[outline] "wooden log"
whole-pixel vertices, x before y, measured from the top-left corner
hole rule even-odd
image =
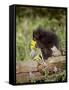
[[[29,83],[36,81],[45,79],[44,78],[44,77],[41,73],[37,71],[38,72],[32,72],[28,73],[30,72],[25,72],[17,73],[16,76],[16,82],[19,83],[27,83],[31,82]],[[30,75],[30,73],[31,73],[31,74]]]
[[[37,62],[32,60],[27,60],[29,61],[20,61],[16,63],[16,73],[23,72],[28,72],[37,71],[38,62],[37,64]]]
[[[41,63],[41,65],[38,66],[38,70],[41,72],[44,71],[45,68],[51,75],[52,73],[56,73],[61,71],[64,70],[66,68],[66,57],[65,56],[59,56],[59,57],[52,57],[45,61],[45,63],[43,62],[43,63]],[[44,63],[44,64],[43,64]]]
[[[49,59],[44,61],[46,62],[42,61],[39,65],[39,62],[31,60],[25,61],[22,62],[22,61],[17,62],[16,65],[16,77],[17,83],[25,83],[32,82],[40,80],[44,80],[44,76],[45,77],[43,73],[41,73],[45,70],[47,70],[49,72],[48,75],[55,73],[56,73],[60,72],[64,70],[66,66],[66,57],[64,56],[58,56],[60,57],[55,57],[47,58]]]

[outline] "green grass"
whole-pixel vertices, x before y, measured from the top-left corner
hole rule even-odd
[[[31,44],[33,30],[40,26],[44,27],[45,29],[49,29],[49,30],[53,28],[54,28],[55,32],[59,38],[60,48],[64,50],[66,46],[65,40],[66,40],[65,36],[66,38],[66,31],[65,27],[67,26],[63,25],[65,26],[60,25],[60,27],[58,23],[60,22],[57,20],[49,20],[49,18],[44,18],[46,17],[42,18],[44,17],[40,18],[41,17],[37,18],[31,18],[33,19],[29,18],[25,18],[27,17],[22,18],[22,20],[21,21],[17,20],[19,19],[17,16],[16,21],[17,22],[16,29],[16,59],[19,60],[30,59],[30,42]]]
[[[66,10],[64,9],[59,9],[59,8],[57,9],[53,8],[55,9],[51,8],[31,8],[23,7],[25,8],[21,7],[17,7],[16,10],[16,60],[26,60],[31,59],[30,54],[30,50],[31,52],[30,47],[30,43],[32,39],[32,36],[33,30],[40,26],[46,29],[51,30],[55,32],[59,38],[59,42],[60,44],[59,43],[60,49],[61,49],[65,50],[66,46],[66,42],[65,44],[66,40]]]
[[[30,47],[31,42],[32,38],[33,30],[34,30],[40,26],[47,30],[51,30],[56,33],[59,39],[59,46],[61,50],[65,51],[66,47],[66,11],[65,9],[61,9],[57,8],[59,9],[45,8],[42,9],[38,8],[29,8],[17,7],[16,10],[16,60],[18,61],[29,60],[33,58],[30,55],[31,50]],[[66,79],[66,72],[65,68],[62,72],[51,74],[53,75],[49,75],[47,69],[45,72],[44,70],[44,75],[45,77],[43,81],[37,81],[40,82],[50,82],[61,81],[65,81]],[[32,81],[30,82],[36,83],[36,81]],[[19,83],[21,82],[23,81],[19,81]]]

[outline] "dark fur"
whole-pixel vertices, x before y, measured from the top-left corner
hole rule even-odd
[[[50,49],[54,46],[56,46],[58,49],[58,46],[59,42],[56,34],[50,31],[47,31],[42,28],[37,28],[37,29],[33,31],[33,38],[37,43],[37,47],[40,48],[44,59],[46,59],[52,55],[52,50]]]

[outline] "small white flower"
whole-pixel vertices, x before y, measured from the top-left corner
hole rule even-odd
[[[53,71],[56,73],[58,70],[56,66],[55,66]]]

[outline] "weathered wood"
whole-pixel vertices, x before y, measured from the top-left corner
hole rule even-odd
[[[16,77],[17,83],[26,83],[34,81],[43,80],[45,76],[44,76],[42,72],[45,70],[49,71],[48,72],[48,74],[59,73],[57,72],[63,71],[66,65],[66,57],[64,56],[61,56],[57,57],[52,57],[47,59],[49,60],[44,61],[46,62],[42,61],[39,62],[31,60],[25,61],[20,61],[16,63]]]
[[[41,71],[43,71],[45,68],[49,73],[53,74],[51,73],[56,73],[61,71],[65,69],[66,67],[66,59],[65,58],[67,57],[63,56],[58,56],[60,57],[52,57],[45,61],[45,63],[42,63],[42,64],[38,66],[38,70]]]
[[[48,63],[55,63],[62,62],[66,62],[66,56],[60,56],[56,57],[52,57],[48,58],[49,59],[44,62]]]
[[[28,73],[30,72],[26,72],[22,73],[24,72],[18,73],[16,74],[16,78],[17,84],[18,82],[21,83],[34,82],[34,81],[43,80],[44,78],[44,77],[41,73],[37,71],[38,72],[32,72]]]
[[[23,72],[28,72],[37,71],[37,67],[38,63],[37,62],[32,60],[27,60],[29,61],[21,61],[17,62],[16,67],[16,73]]]

